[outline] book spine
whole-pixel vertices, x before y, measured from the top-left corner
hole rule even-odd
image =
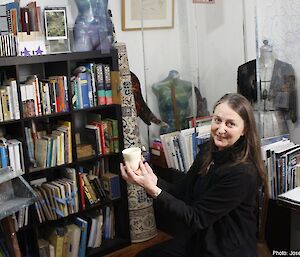
[[[104,105],[106,104],[105,95],[104,77],[102,66],[102,64],[96,64],[96,70],[95,68],[96,76],[96,83],[97,93],[98,105]]]
[[[103,67],[104,80],[105,90],[105,96],[106,104],[108,105],[112,104],[112,92],[111,81],[110,70],[110,66],[106,64],[104,64]]]

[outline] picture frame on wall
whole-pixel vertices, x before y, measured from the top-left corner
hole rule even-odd
[[[144,1],[136,0],[122,0],[122,31],[130,30],[151,29],[157,29],[174,28],[174,0],[142,0]]]
[[[67,19],[66,12],[66,8],[62,7],[56,7],[58,8],[52,7],[54,8],[45,8],[44,11],[45,27],[45,31],[46,39],[49,40],[59,40],[68,39]]]
[[[215,3],[215,0],[193,0],[193,3],[204,3],[211,4]]]

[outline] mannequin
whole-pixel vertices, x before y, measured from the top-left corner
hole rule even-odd
[[[158,100],[158,102],[161,119],[169,125],[169,127],[162,127],[160,133],[168,133],[177,130],[184,129],[188,127],[188,123],[187,118],[191,116],[190,100],[192,95],[192,83],[187,81],[181,80],[178,71],[174,70],[171,70],[166,78],[160,82],[157,83],[152,86],[152,89]]]
[[[254,109],[257,123],[262,138],[270,137],[289,133],[287,123],[287,119],[290,119],[293,123],[297,121],[296,104],[295,73],[293,67],[289,64],[281,61],[275,58],[272,46],[268,44],[268,40],[264,40],[263,45],[260,49],[260,56],[258,61],[259,69],[258,69],[260,80],[259,87],[259,91],[257,90],[256,75],[256,60],[253,60],[242,65],[238,68],[238,92],[242,94],[251,101]],[[260,92],[260,101],[257,101],[257,93]]]
[[[74,43],[76,51],[80,51],[101,50],[101,52],[109,52],[112,46],[112,23],[108,13],[107,4],[108,6],[108,0],[75,0],[78,11],[78,15],[75,21],[74,30]]]

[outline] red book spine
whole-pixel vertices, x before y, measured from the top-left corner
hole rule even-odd
[[[78,176],[79,178],[79,184],[80,200],[82,208],[83,211],[85,208],[85,198],[84,185],[83,174],[81,173],[80,172]]]

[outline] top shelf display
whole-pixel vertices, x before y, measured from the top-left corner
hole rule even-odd
[[[108,58],[112,58],[113,61],[112,66],[112,70],[118,70],[117,55],[117,50],[115,49],[111,49],[113,50],[109,53],[102,53],[99,51],[77,52],[65,53],[45,55],[40,55],[25,57],[20,56],[4,57],[0,57],[0,66],[22,65],[27,64],[56,62],[59,61],[67,61],[89,59],[95,59],[99,58],[103,59]]]

